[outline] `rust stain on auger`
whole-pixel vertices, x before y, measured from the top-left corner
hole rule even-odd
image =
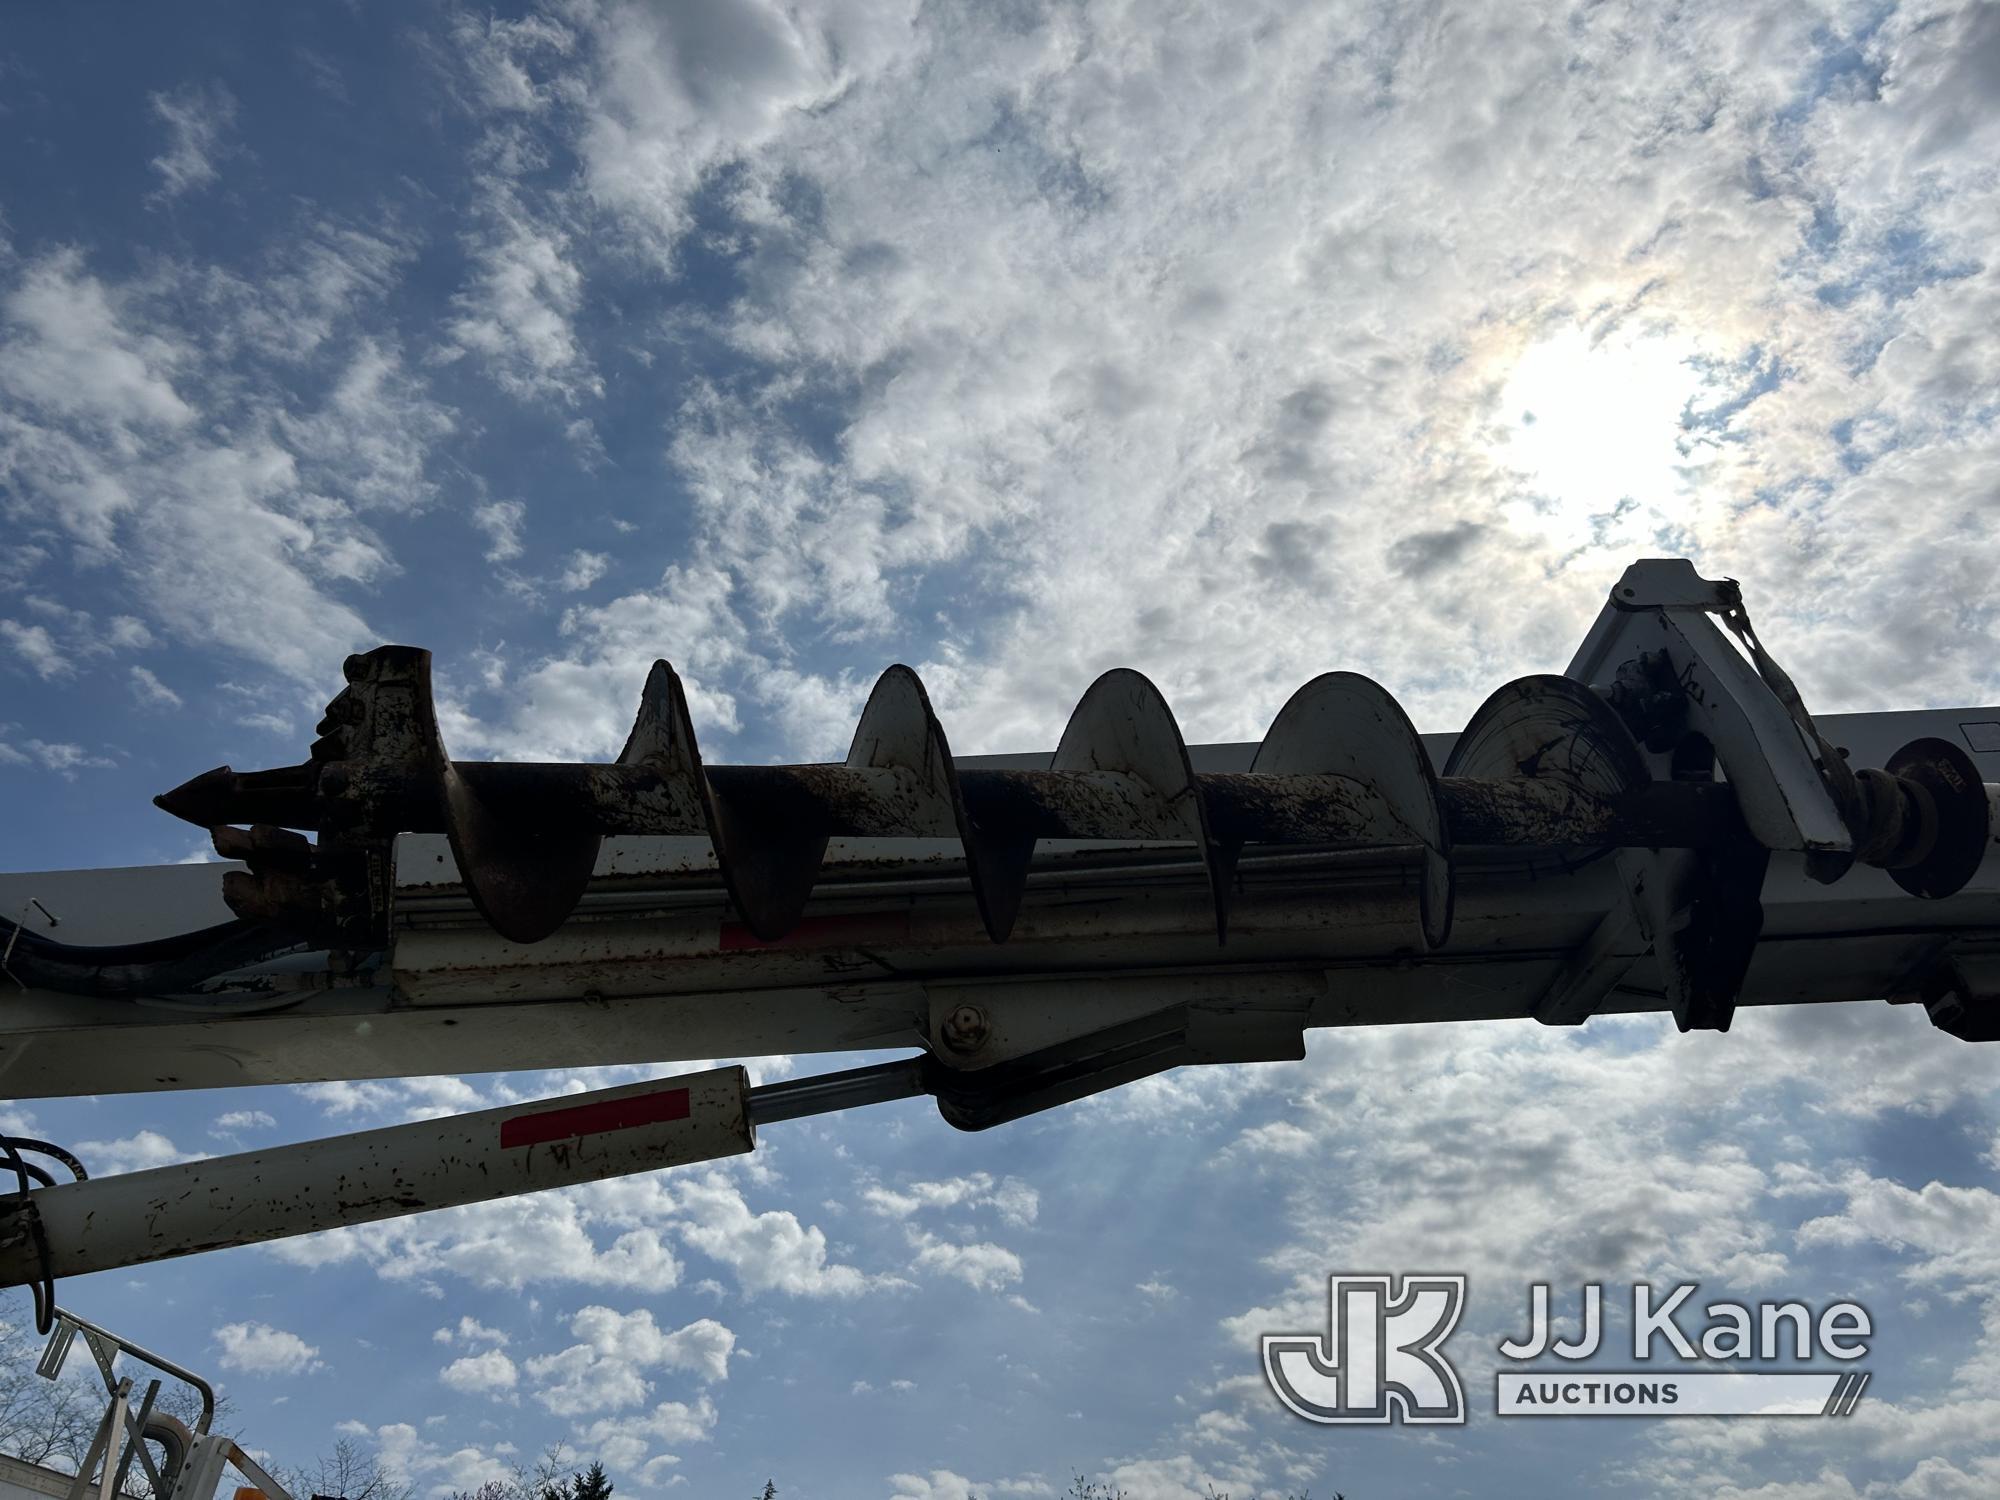
[[[1527,676],[1503,686],[1476,712],[1439,775],[1406,714],[1384,688],[1362,675],[1332,672],[1306,683],[1281,710],[1246,773],[1196,773],[1168,703],[1146,676],[1123,668],[1101,676],[1083,696],[1045,770],[959,769],[917,674],[893,665],[874,686],[844,763],[782,766],[705,766],[679,677],[664,660],[653,665],[627,745],[613,764],[455,762],[448,757],[435,718],[428,651],[390,645],[347,659],[347,687],[331,702],[305,764],[244,774],[218,767],[155,799],[160,808],[213,831],[218,850],[252,866],[227,878],[225,896],[239,915],[295,927],[339,948],[378,946],[386,931],[390,846],[398,832],[445,833],[475,905],[504,939],[533,944],[556,930],[582,900],[605,835],[697,835],[711,840],[722,880],[744,924],[762,940],[778,940],[800,920],[831,838],[958,840],[974,898],[990,938],[1004,942],[1018,914],[1038,839],[1192,844],[1207,869],[1219,940],[1225,935],[1236,862],[1247,845],[1405,849],[1419,859],[1416,921],[1426,948],[1442,947],[1451,931],[1454,846],[1512,846],[1561,849],[1754,847],[1726,783],[1655,779],[1620,713],[1590,687],[1561,676]],[[316,845],[288,829],[317,830]]]

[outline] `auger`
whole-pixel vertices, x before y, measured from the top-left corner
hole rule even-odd
[[[1297,1058],[1308,1028],[1516,1017],[1572,1026],[1604,1011],[1667,1010],[1681,1028],[1727,1030],[1738,1004],[1919,1001],[1937,1026],[1969,1041],[2000,1038],[2000,775],[2000,708],[1813,717],[1753,629],[1738,588],[1669,559],[1628,568],[1567,671],[1505,683],[1455,736],[1421,736],[1386,689],[1338,671],[1301,686],[1257,745],[1187,746],[1162,694],[1138,672],[1110,671],[1087,690],[1051,754],[955,757],[916,673],[892,666],[873,688],[844,762],[783,767],[706,764],[675,672],[655,664],[624,751],[608,765],[455,762],[438,733],[427,652],[391,645],[351,658],[305,762],[276,770],[208,772],[155,799],[242,865],[0,877],[6,971],[25,991],[0,1012],[0,1066],[18,1096],[791,1053],[918,1049],[891,1062],[753,1088],[741,1068],[59,1187],[9,1145],[22,1191],[0,1203],[0,1282],[21,1282],[750,1150],[759,1124],[923,1093],[959,1128],[981,1129],[1183,1064]],[[55,943],[32,903],[115,946]]]

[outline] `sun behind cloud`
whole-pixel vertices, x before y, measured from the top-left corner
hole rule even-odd
[[[1497,460],[1522,475],[1523,494],[1503,509],[1510,525],[1559,543],[1590,540],[1622,550],[1644,545],[1676,516],[1677,500],[1689,486],[1686,416],[1705,388],[1695,341],[1682,333],[1647,330],[1595,334],[1574,325],[1528,347],[1504,379],[1494,440]]]

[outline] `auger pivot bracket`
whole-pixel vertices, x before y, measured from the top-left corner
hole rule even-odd
[[[1850,767],[1846,750],[1825,739],[1792,680],[1759,639],[1735,580],[1706,580],[1683,558],[1635,562],[1624,574],[1565,675],[1595,685],[1643,741],[1658,776],[1686,775],[1690,764],[1718,763],[1735,793],[1743,822],[1764,850],[1802,853],[1808,875],[1826,884],[1840,879],[1857,861],[1888,869],[1904,891],[1928,897],[1962,887],[1976,869],[1995,826],[1992,795],[1965,750],[1941,739],[1912,742],[1880,769]]]

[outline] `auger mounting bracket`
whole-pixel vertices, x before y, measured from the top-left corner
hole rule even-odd
[[[1856,842],[1849,820],[1859,808],[1853,775],[1836,749],[1821,739],[1790,680],[1756,641],[1735,580],[1705,580],[1686,559],[1653,559],[1631,564],[1611,592],[1610,599],[1564,674],[1613,698],[1622,668],[1631,683],[1630,663],[1663,662],[1687,707],[1684,734],[1701,734],[1736,791],[1743,821],[1764,848],[1803,852],[1812,877],[1831,883],[1853,864]],[[1739,650],[1714,622],[1719,616],[1745,645]],[[1654,757],[1671,756],[1674,746],[1654,750],[1657,740],[1645,746]],[[1671,776],[1671,762],[1655,767],[1656,774]],[[1657,666],[1647,676],[1665,675]]]

